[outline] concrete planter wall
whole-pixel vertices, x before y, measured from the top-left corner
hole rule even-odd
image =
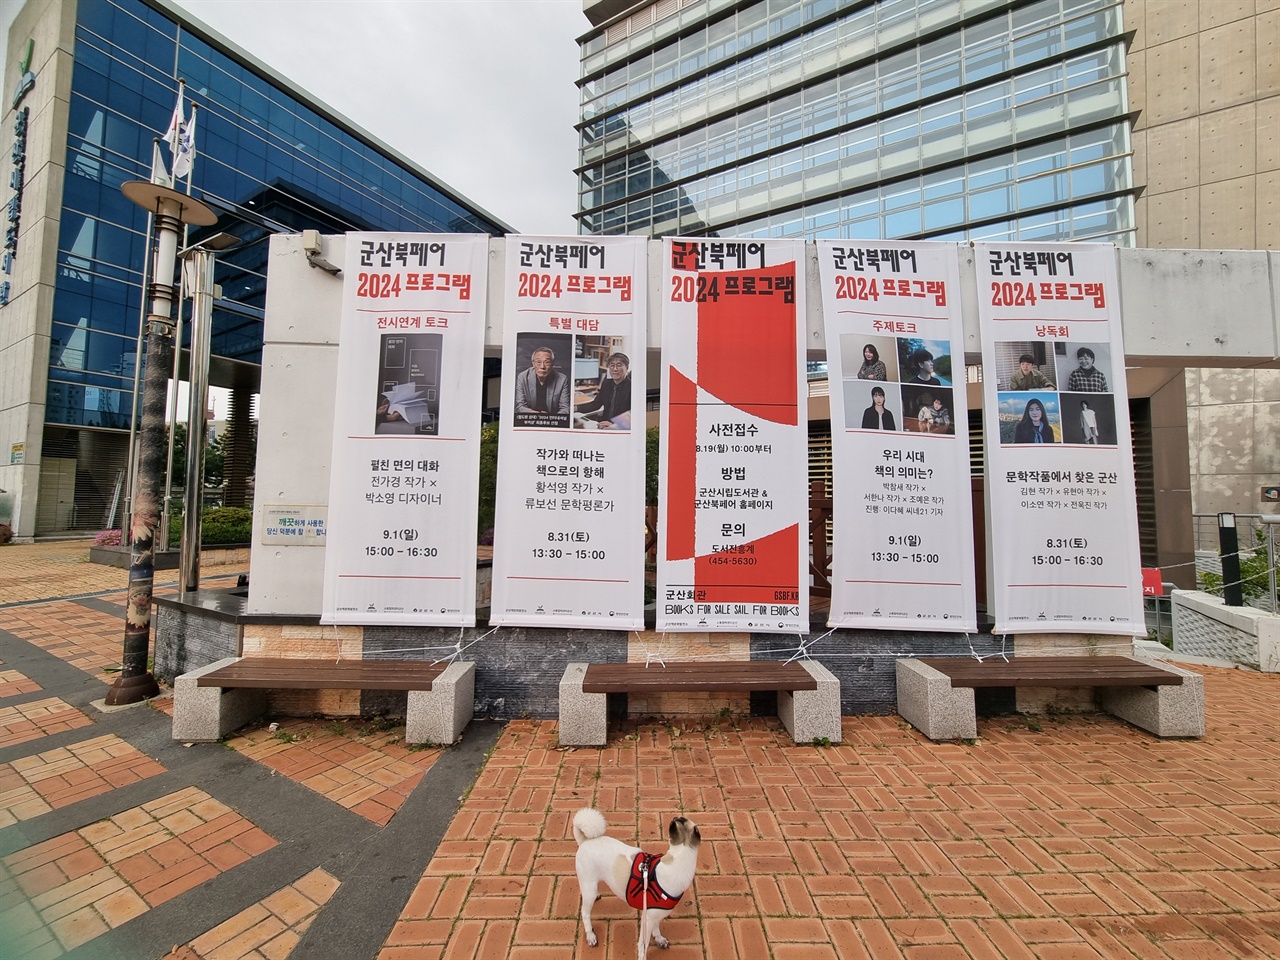
[[[1249,607],[1226,607],[1221,599],[1205,592],[1175,590],[1172,594],[1174,650],[1178,653],[1220,659],[1267,672],[1280,672],[1280,618],[1269,612]]]
[[[249,544],[232,544],[202,547],[200,555],[200,567],[231,564],[245,564],[249,563],[250,549]],[[113,566],[125,569],[129,568],[131,560],[131,549],[127,546],[91,546],[89,552],[90,562]],[[180,558],[179,551],[175,550],[156,551],[154,558],[154,568],[158,570],[178,569]]]

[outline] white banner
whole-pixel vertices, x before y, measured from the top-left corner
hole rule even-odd
[[[332,457],[322,623],[472,626],[475,620],[479,437],[486,303],[487,235],[348,233],[347,238]]]
[[[831,397],[834,543],[829,627],[977,631],[967,401],[957,248],[952,243],[821,241],[818,248]]]
[[[659,630],[805,632],[809,630],[808,459],[805,282],[805,253],[803,240],[735,241],[665,240],[662,294],[663,359],[657,626]]]
[[[996,633],[1077,632],[1145,635],[1135,489],[1115,251],[1110,244],[975,243],[984,373],[984,414]]]
[[[507,249],[499,469],[496,502],[491,624],[534,626],[621,629],[643,629],[647,269],[644,237],[554,237],[508,236]]]

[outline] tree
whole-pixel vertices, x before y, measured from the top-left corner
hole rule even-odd
[[[204,462],[203,480],[206,485],[217,486],[222,484],[224,478],[225,434],[220,436],[206,447]],[[188,429],[185,423],[172,424],[174,438],[172,466],[173,485],[181,487],[185,482],[188,439]],[[256,429],[253,434],[256,448]]]
[[[173,437],[173,450],[171,464],[171,471],[176,485],[180,485],[184,482],[185,476],[188,432],[186,423],[176,423],[172,425]]]

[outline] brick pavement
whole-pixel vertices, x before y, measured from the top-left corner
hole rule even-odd
[[[466,797],[431,858],[406,870],[413,848],[377,842],[422,815],[414,800],[457,749],[409,751],[387,724],[297,719],[242,730],[226,745],[175,746],[163,736],[165,700],[152,709],[103,716],[88,705],[119,656],[122,627],[103,604],[123,604],[126,573],[73,559],[84,546],[0,547],[0,605],[0,630],[9,637],[0,676],[0,940],[14,956],[257,958],[308,957],[308,939],[330,917],[368,908],[347,894],[365,881],[405,874],[404,906],[381,947],[351,957],[489,960],[634,957],[635,915],[608,895],[595,910],[602,947],[588,950],[581,937],[569,817],[587,802],[605,811],[612,835],[658,850],[668,817],[680,811],[698,822],[705,837],[698,880],[666,925],[671,960],[803,960],[885,958],[900,960],[1165,960],[1280,957],[1280,739],[1271,730],[1280,711],[1280,677],[1205,668],[1208,735],[1201,741],[1163,741],[1099,714],[985,719],[976,744],[932,744],[894,717],[846,717],[841,747],[796,747],[773,719],[735,717],[615,726],[606,749],[559,750],[554,721],[508,723]],[[100,593],[95,606],[60,598]]]
[[[634,957],[635,914],[607,894],[594,911],[602,947],[590,951],[581,938],[570,817],[587,802],[604,811],[613,836],[660,851],[668,817],[681,812],[698,822],[704,839],[696,885],[664,926],[671,960],[819,960],[823,958],[903,958],[907,960],[1275,958],[1280,952],[1280,742],[1271,727],[1280,710],[1280,677],[1206,668],[1209,731],[1202,741],[1161,741],[1104,715],[986,719],[976,745],[930,743],[896,717],[846,717],[841,747],[795,747],[773,719],[740,719],[687,726],[647,722],[629,727],[603,750],[560,751],[552,722],[510,723],[388,939],[381,960],[529,960],[540,957]]]
[[[88,553],[92,540],[70,540],[4,545],[0,553],[0,605],[77,595],[93,594],[127,589],[128,570],[89,562]],[[215,566],[201,565],[202,580],[222,574],[229,575],[248,569],[245,563]],[[155,571],[154,579],[158,592],[177,583],[178,570]]]
[[[150,777],[162,772],[164,768],[113,734],[86,740],[0,765],[0,826],[6,826]]]
[[[438,757],[442,749],[403,744],[404,724],[377,720],[321,720],[301,718],[280,719],[275,732],[265,725],[246,728],[225,741],[229,747],[377,824],[387,824]]]
[[[323,870],[316,869],[304,877],[272,894],[259,903],[235,915],[187,945],[179,947],[166,956],[165,960],[220,960],[225,957],[240,960],[282,960],[290,955],[323,906],[327,903],[339,886],[338,881]]]
[[[271,848],[276,841],[201,790],[189,788],[132,809],[106,820],[34,845],[0,859],[0,903],[14,905],[6,910],[5,929],[17,936],[16,954],[48,952],[57,956],[55,945],[65,950],[83,944]]]

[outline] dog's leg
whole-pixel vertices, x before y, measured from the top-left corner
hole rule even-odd
[[[581,916],[586,940],[589,946],[595,947],[598,941],[592,925],[591,914],[595,901],[599,899],[598,882],[587,884],[579,877],[580,890],[582,899]]]
[[[648,912],[650,916],[648,927],[653,941],[659,948],[666,949],[670,946],[669,941],[660,933],[660,925],[662,921],[669,914],[662,911],[653,910]]]

